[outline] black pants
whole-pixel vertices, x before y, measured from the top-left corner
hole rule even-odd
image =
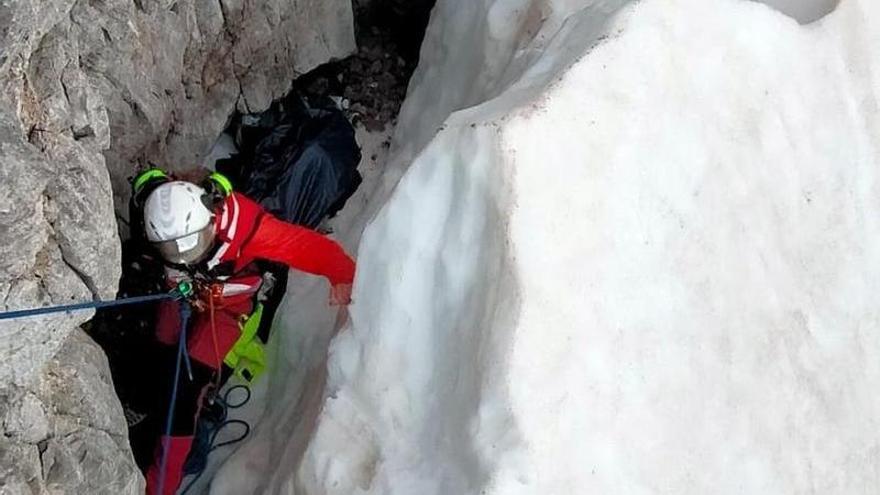
[[[144,470],[154,462],[155,448],[160,437],[164,435],[168,416],[178,350],[177,346],[158,345],[153,353],[155,357],[153,375],[147,390],[143,391],[146,396],[153,398],[153,402],[147,407],[147,419],[130,430],[131,442],[138,465]],[[176,402],[172,415],[171,436],[189,436],[195,433],[201,398],[216,381],[214,370],[194,360],[190,360],[192,367],[192,380],[188,375],[185,364],[181,363]],[[220,388],[228,379],[233,371],[228,366],[223,366],[220,379]]]

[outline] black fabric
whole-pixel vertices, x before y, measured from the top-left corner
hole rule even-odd
[[[315,229],[326,218],[336,215],[363,180],[357,168],[361,158],[361,151],[356,141],[354,128],[341,111],[329,100],[311,101],[309,105],[295,92],[261,114],[236,117],[230,126],[239,151],[235,156],[218,162],[215,167],[233,183],[233,188],[259,203],[269,212],[285,221]],[[273,275],[276,283],[264,302],[264,311],[257,335],[263,342],[267,342],[276,312],[286,290],[289,268],[282,264],[259,260],[260,269]]]
[[[161,185],[168,182],[169,178],[156,178],[149,181],[143,186],[139,192],[132,190],[128,205],[129,215],[129,237],[138,247],[143,253],[152,248],[146,238],[143,209],[147,199],[152,192]]]
[[[156,304],[143,304],[97,310],[94,318],[84,327],[88,333],[104,350],[108,357],[116,393],[127,408],[137,413],[147,414],[147,419],[130,430],[130,439],[139,465],[146,466],[151,462],[155,440],[160,433],[166,412],[159,407],[158,400],[165,393],[166,384],[157,379],[156,372],[166,373],[165,369],[160,369],[169,358],[164,346],[155,340]],[[123,274],[120,283],[118,297],[130,297],[161,293],[168,290],[164,282],[162,262],[149,254],[144,254],[136,240],[127,240],[122,246]]]
[[[265,272],[271,273],[274,279],[274,285],[270,291],[266,294],[266,299],[263,303],[264,307],[257,333],[257,337],[264,343],[268,342],[274,318],[286,291],[289,273],[289,267],[283,264],[264,261],[257,262]]]
[[[361,156],[355,137],[354,128],[343,114],[328,101],[317,107],[308,107],[294,94],[257,118],[250,116],[239,117],[236,124],[236,137],[239,153],[234,157],[218,162],[217,169],[232,180],[238,190],[257,202],[274,215],[289,222],[312,228],[317,227],[324,218],[334,216],[344,205],[360,184],[362,179],[357,169]]]
[[[141,391],[144,398],[152,399],[150,405],[140,410],[148,415],[145,420],[129,430],[130,438],[137,463],[144,470],[155,462],[156,443],[164,431],[172,389],[178,349],[176,344],[172,346],[157,344],[150,356],[152,364],[143,374],[149,377],[152,384]],[[199,408],[199,399],[206,387],[213,383],[215,370],[191,359],[193,379],[189,379],[184,366],[181,370],[172,424],[172,436],[192,436],[196,429],[196,421]],[[228,367],[224,366],[224,378],[229,376]]]

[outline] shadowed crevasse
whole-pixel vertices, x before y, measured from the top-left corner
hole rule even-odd
[[[793,18],[802,24],[807,24],[819,20],[834,11],[841,0],[754,0],[765,4]]]

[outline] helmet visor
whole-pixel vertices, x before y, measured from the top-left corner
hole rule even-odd
[[[213,225],[209,225],[198,231],[179,238],[160,242],[152,242],[156,247],[164,259],[173,264],[180,264],[191,265],[201,262],[212,246],[215,237]]]

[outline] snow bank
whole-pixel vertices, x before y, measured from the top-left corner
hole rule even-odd
[[[880,313],[874,296],[880,288],[880,233],[877,173],[877,84],[873,78],[880,49],[880,6],[872,0],[846,0],[821,23],[803,26],[757,3],[730,0],[556,1],[439,0],[395,138],[397,147],[385,178],[372,185],[364,214],[339,228],[344,240],[355,243],[364,221],[372,219],[362,239],[352,321],[334,339],[327,360],[321,352],[334,328],[334,314],[320,309],[327,290],[313,280],[298,279],[284,310],[275,372],[268,382],[266,412],[253,437],[220,471],[211,493],[436,494],[688,493],[876,493],[880,484],[876,420],[880,407]]]

